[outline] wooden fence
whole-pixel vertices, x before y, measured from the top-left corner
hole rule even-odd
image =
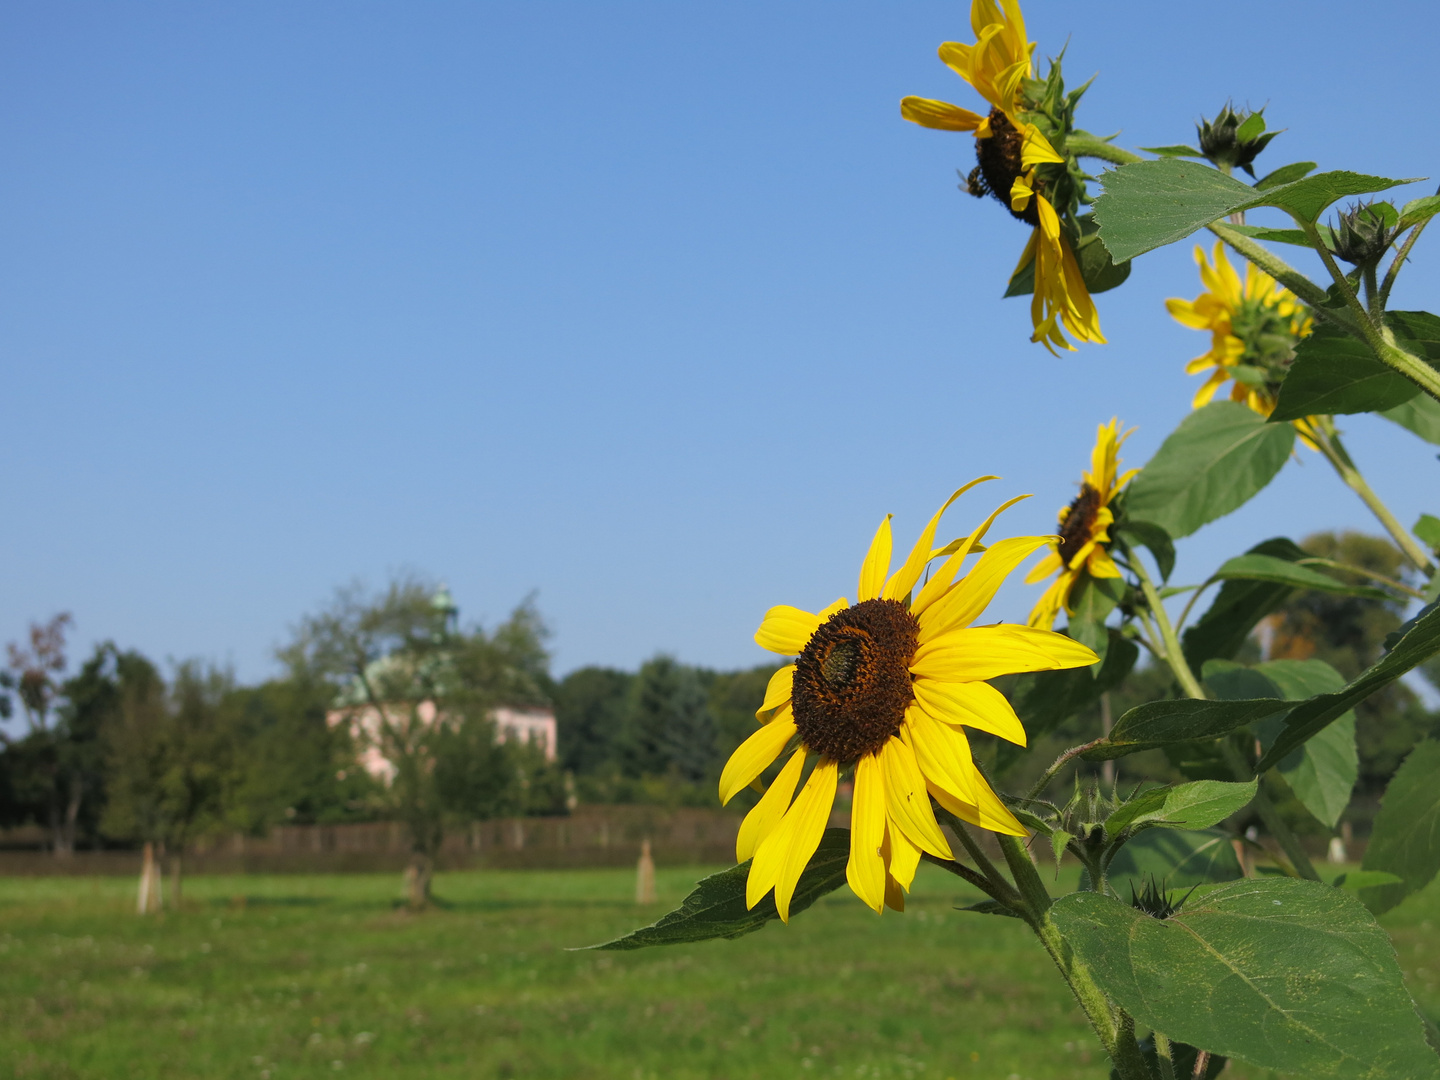
[[[583,806],[565,817],[499,819],[475,823],[447,834],[438,862],[442,869],[479,868],[545,868],[634,866],[643,841],[648,839],[657,865],[732,864],[740,815],[718,810],[632,806]],[[375,871],[400,870],[409,859],[410,847],[404,826],[396,821],[351,824],[279,826],[263,837],[235,835],[206,837],[192,845],[184,854],[187,873],[262,873]],[[0,875],[138,874],[140,852],[124,850],[83,851],[62,859],[46,850],[0,850]]]

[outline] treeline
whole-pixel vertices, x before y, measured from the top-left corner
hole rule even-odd
[[[657,656],[634,673],[590,667],[553,680],[543,621],[528,601],[492,630],[461,628],[449,595],[426,582],[405,579],[374,595],[343,589],[326,608],[304,619],[279,655],[283,673],[258,685],[239,685],[228,671],[193,660],[163,669],[138,652],[103,643],[73,669],[66,654],[67,614],[32,628],[27,642],[11,644],[0,682],[0,714],[14,718],[0,746],[0,826],[41,825],[57,855],[81,848],[151,842],[175,852],[204,833],[263,834],[275,825],[391,819],[407,823],[416,852],[432,857],[446,828],[494,816],[562,814],[581,801],[714,805],[715,782],[727,756],[750,731],[772,667],[720,673]],[[498,706],[553,708],[557,715],[559,760],[549,761],[539,747],[500,738],[490,717]],[[378,778],[361,765],[379,756],[389,773]]]

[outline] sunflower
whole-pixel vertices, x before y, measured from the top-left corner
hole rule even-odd
[[[1223,244],[1216,241],[1212,265],[1199,245],[1194,250],[1204,290],[1194,301],[1173,298],[1166,301],[1168,312],[1184,326],[1212,332],[1211,349],[1187,363],[1187,374],[1211,373],[1195,394],[1192,407],[1199,408],[1209,403],[1222,385],[1233,378],[1230,399],[1244,404],[1260,415],[1268,417],[1277,405],[1279,388],[1294,357],[1295,344],[1311,332],[1313,318],[1297,297],[1265,272],[1247,263],[1244,284],[1225,255]],[[1313,418],[1294,421],[1303,441],[1312,446]]]
[[[1090,470],[1083,473],[1080,491],[1076,498],[1059,512],[1060,535],[1052,542],[1052,551],[1035,566],[1026,579],[1027,584],[1038,583],[1058,571],[1058,577],[1047,589],[1031,612],[1029,626],[1050,630],[1062,608],[1069,612],[1071,594],[1084,573],[1096,578],[1118,578],[1122,575],[1108,553],[1108,529],[1115,519],[1110,505],[1120,492],[1139,471],[1135,468],[1119,475],[1119,450],[1134,429],[1121,433],[1117,417],[1107,424],[1099,425]]]
[[[1037,173],[1037,165],[1067,165],[1037,126],[1026,120],[1022,87],[1031,74],[1034,45],[1027,40],[1022,12],[1015,0],[1002,0],[999,9],[992,0],[973,0],[971,17],[977,43],[970,45],[948,41],[940,46],[939,57],[991,104],[987,116],[945,102],[910,96],[901,100],[902,117],[928,128],[974,133],[978,166],[970,175],[967,186],[973,194],[990,194],[1005,204],[1013,216],[1034,228],[1014,274],[1034,264],[1034,289],[1031,307],[1034,340],[1054,353],[1056,347],[1074,350],[1064,332],[1082,341],[1104,343],[1096,310],[1069,242],[1061,230],[1059,217],[1046,195],[1046,182]]]
[[[923,851],[944,859],[954,858],[932,810],[930,799],[967,822],[1002,833],[1025,836],[1023,827],[989,786],[973,762],[963,727],[973,727],[1024,746],[1025,729],[1004,697],[985,681],[1003,674],[1084,666],[1098,661],[1091,650],[1059,634],[1018,625],[973,626],[1010,571],[1052,537],[1021,537],[1001,540],[982,550],[980,542],[997,515],[1019,499],[1003,504],[968,536],[940,550],[931,550],[941,515],[976,480],[953,495],[928,523],[902,567],[890,574],[892,536],[889,515],[882,522],[862,563],[855,605],[842,598],[816,614],[785,605],[769,609],[754,638],[762,647],[797,659],[772,677],[757,718],[769,718],[729,759],[719,781],[724,804],[783,755],[786,763],[740,827],[736,861],[751,859],[746,902],[751,909],[773,889],[778,915],[787,921],[795,886],[822,837],[842,773],[854,773],[848,880],[856,895],[879,913],[887,903],[900,911]],[[968,573],[959,575],[967,556],[984,550]],[[808,759],[815,761],[799,795],[795,795]],[[922,581],[934,559],[944,561]]]

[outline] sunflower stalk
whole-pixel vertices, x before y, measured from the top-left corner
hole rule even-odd
[[[1373,319],[1355,292],[1313,223],[1296,218],[1333,279],[1335,286],[1353,317],[1351,331],[1363,339],[1377,358],[1415,383],[1433,397],[1440,401],[1440,373],[1422,360],[1394,344],[1393,335],[1383,323]],[[1322,312],[1333,317],[1333,311]]]
[[[1082,132],[1070,132],[1066,139],[1065,148],[1077,157],[1090,157],[1118,165],[1135,164],[1147,159],[1114,144],[1105,139]]]
[[[1345,484],[1353,490],[1389,534],[1409,562],[1428,577],[1433,577],[1436,571],[1435,563],[1426,551],[1403,526],[1370,486],[1346,450],[1332,421],[1327,417],[1316,427],[1314,443]]]
[[[1139,580],[1146,604],[1158,630],[1163,651],[1158,654],[1168,665],[1188,697],[1204,700],[1207,696],[1185,658],[1178,636],[1169,618],[1162,601],[1141,560],[1137,558],[1132,561],[1131,566]]]

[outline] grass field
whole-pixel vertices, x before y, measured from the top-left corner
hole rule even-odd
[[[0,880],[0,1075],[21,1078],[231,1078],[287,1080],[292,1077],[524,1078],[804,1078],[1104,1078],[1109,1072],[1080,1014],[1025,927],[1013,920],[954,911],[975,898],[955,879],[923,866],[908,913],[877,918],[845,892],[835,893],[795,920],[734,941],[622,953],[568,952],[566,948],[606,940],[674,906],[701,871],[661,870],[658,905],[642,910],[633,903],[634,874],[626,871],[509,871],[441,874],[436,890],[446,907],[416,917],[395,909],[397,875],[198,877],[188,882],[186,911],[148,919],[133,914],[133,881],[109,877]],[[1432,889],[1386,917],[1415,996],[1433,1014],[1440,1009],[1440,891]]]

